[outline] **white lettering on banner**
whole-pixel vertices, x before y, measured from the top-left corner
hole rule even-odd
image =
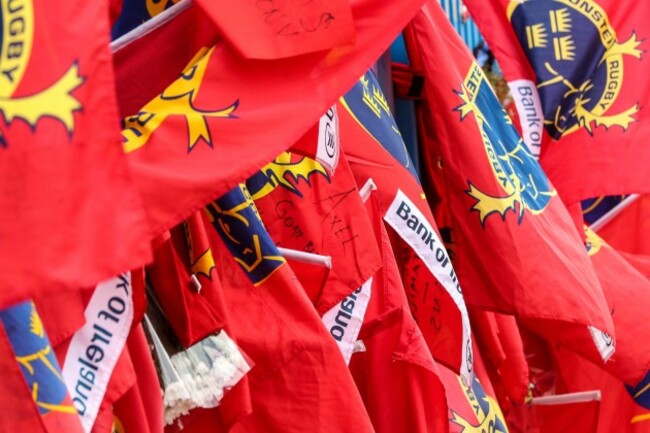
[[[85,310],[86,324],[73,335],[63,366],[63,377],[74,405],[80,417],[85,432],[91,431],[113,370],[126,342],[133,319],[133,311],[131,274],[128,272],[98,284]]]
[[[511,81],[508,83],[518,112],[522,129],[522,137],[528,148],[535,158],[539,158],[544,128],[544,118],[539,95],[536,86],[532,81],[523,79]]]
[[[320,118],[319,125],[316,159],[319,163],[325,167],[329,173],[333,173],[337,166],[339,158],[340,146],[339,136],[338,117],[336,109],[336,105],[334,105]]]
[[[615,350],[614,343],[612,337],[608,334],[592,326],[588,326],[591,335],[604,363],[614,354]]]
[[[322,320],[324,324],[332,336],[336,341],[348,366],[363,322],[371,294],[372,276],[360,287],[323,315]]]
[[[397,193],[384,218],[384,219],[413,250],[424,263],[433,276],[441,283],[456,305],[461,315],[463,340],[461,357],[462,361],[460,374],[470,383],[473,361],[471,338],[471,330],[467,310],[459,283],[448,254],[443,244],[432,227],[417,207],[399,188]]]

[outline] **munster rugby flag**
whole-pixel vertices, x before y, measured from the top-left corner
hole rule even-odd
[[[381,266],[381,259],[369,219],[366,215],[357,187],[347,161],[342,157],[335,172],[331,174],[316,160],[289,152],[284,152],[248,180],[247,185],[266,227],[274,241],[283,247],[332,257],[332,267],[324,284],[313,276],[313,272],[303,279],[303,285],[320,315],[329,311],[370,279]],[[299,277],[305,274],[296,272]]]
[[[223,286],[230,324],[239,344],[254,365],[248,375],[253,407],[252,414],[241,418],[231,431],[262,431],[272,433],[296,433],[308,431],[317,433],[374,432],[354,382],[335,341],[327,330],[294,274],[263,226],[252,201],[243,188],[237,187],[205,208],[215,229],[210,231],[209,236],[221,237],[212,243],[216,269]],[[349,317],[341,314],[340,323],[348,324]]]
[[[437,138],[422,148],[431,176],[440,176],[433,170],[440,165],[446,185],[456,247],[456,268],[468,303],[525,318],[548,337],[570,344],[573,348],[591,353],[595,342],[604,360],[612,353],[612,339],[600,332],[613,333],[611,316],[583,245],[570,217],[554,189],[516,132],[498,101],[481,69],[473,62],[470,54],[450,25],[440,6],[430,1],[416,17],[410,26],[406,37],[412,62],[418,62],[426,77],[425,94],[429,118]],[[440,162],[435,154],[438,150],[442,156]]]
[[[213,24],[194,6],[183,1],[166,12],[167,21],[159,20],[160,26],[123,45],[116,44],[116,66],[119,85],[125,87],[121,108],[126,117],[123,130],[124,144],[136,182],[156,232],[170,227],[202,205],[226,192],[297,141],[359,77],[386,48],[418,8],[422,0],[410,0],[400,3],[354,0],[351,4],[357,41],[346,46],[284,59],[263,61],[243,59],[215,33]],[[169,85],[169,69],[176,75],[176,80]],[[178,38],[179,34],[192,35],[188,39]],[[185,67],[181,72],[177,66],[183,63]]]
[[[344,150],[358,184],[363,185],[370,177],[375,182],[381,205],[382,218],[393,228],[399,239],[396,246],[410,308],[436,361],[445,365],[469,379],[472,368],[471,333],[466,307],[451,262],[442,242],[413,165],[378,82],[373,72],[369,70],[340,101],[338,105],[340,136]]]
[[[541,157],[542,165],[566,202],[604,195],[650,192],[650,173],[645,168],[650,161],[650,113],[647,108],[650,102],[650,60],[643,54],[648,48],[647,40],[650,35],[646,19],[650,14],[650,3],[614,0],[561,0],[545,1],[471,0],[466,2],[504,69],[504,74],[511,85],[524,126],[536,121],[541,107],[545,134]],[[523,89],[516,86],[523,69],[518,66],[527,60],[531,71],[529,78],[536,85]],[[541,106],[532,104],[538,95]],[[509,65],[511,58],[515,59],[513,67]]]
[[[382,255],[383,267],[373,278],[369,303],[350,364],[351,370],[377,433],[411,432],[416,433],[448,431],[447,406],[445,391],[438,375],[438,369],[421,332],[411,313],[388,235],[382,219],[377,191],[373,191],[366,199],[366,209],[371,219]]]
[[[3,288],[0,303],[6,305],[34,294],[35,290],[85,287],[144,262],[149,256],[144,217],[136,193],[131,185],[125,158],[121,153],[111,58],[108,49],[108,19],[106,2],[72,1],[57,5],[41,0],[0,1],[0,183],[2,187],[0,202],[0,283]]]

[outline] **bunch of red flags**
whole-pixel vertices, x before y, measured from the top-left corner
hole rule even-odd
[[[4,413],[0,429],[87,433],[266,432],[457,432],[646,431],[649,416],[650,336],[642,319],[650,307],[650,250],[647,243],[648,147],[650,89],[643,20],[649,6],[609,0],[465,1],[500,64],[515,104],[504,108],[437,1],[409,0],[400,3],[365,0],[259,0],[234,4],[220,0],[115,0],[52,6],[41,0],[12,0],[0,3],[0,157],[4,189],[0,197],[0,334]],[[404,111],[394,116],[394,92],[414,101],[409,121],[417,127],[418,152],[407,149],[402,133]],[[401,31],[409,64],[394,64],[392,82],[386,62],[369,69]],[[576,202],[587,199],[593,201],[584,231]],[[599,205],[611,202],[614,209],[593,220]]]

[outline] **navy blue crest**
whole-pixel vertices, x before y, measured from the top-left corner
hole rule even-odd
[[[581,201],[583,217],[585,222],[590,225],[592,224],[601,218],[608,212],[621,203],[626,196],[624,195],[618,195],[614,196],[602,196]]]
[[[623,56],[628,55],[640,58],[639,42],[634,35],[627,41],[619,43],[604,10],[592,0],[531,0],[521,3],[511,1],[508,12],[513,29],[535,73],[545,121],[545,129],[552,138],[556,139],[584,127],[591,135],[596,126],[610,127],[616,125],[626,129],[635,119],[631,116],[638,111],[638,105],[618,114],[607,113],[619,94],[623,81]]]
[[[626,385],[626,389],[635,401],[638,404],[642,406],[647,409],[650,409],[650,372],[648,372],[642,381],[634,387]]]
[[[65,402],[67,395],[67,389],[62,377],[61,370],[43,325],[33,303],[28,301],[0,311],[0,321],[4,327],[24,377],[41,415],[46,414],[51,411],[74,412],[74,408]]]
[[[127,33],[155,16],[164,10],[174,5],[178,0],[124,0],[121,12],[111,31],[111,36],[113,40]]]
[[[522,221],[525,208],[534,213],[542,212],[556,193],[552,188],[547,177],[516,131],[509,117],[497,99],[481,69],[473,63],[463,84],[463,90],[455,92],[464,103],[453,110],[460,112],[461,121],[465,121],[471,112],[478,125],[483,143],[492,171],[505,195],[492,195],[481,191],[482,185],[474,185],[470,179],[468,194],[478,201],[471,210],[478,211],[482,224],[489,215],[495,213],[500,214],[504,220],[508,210],[518,213],[518,222]]]
[[[409,155],[389,106],[373,71],[367,71],[348,93],[341,100],[358,123],[383,147],[418,180],[418,176],[415,167]]]
[[[235,260],[251,281],[256,285],[263,283],[265,279],[286,262],[273,241],[264,227],[251,198],[244,187],[237,187],[206,207],[209,218]]]

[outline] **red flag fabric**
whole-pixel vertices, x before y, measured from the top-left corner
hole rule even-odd
[[[530,433],[553,433],[566,431],[570,431],[576,433],[596,433],[598,428],[598,424],[600,405],[600,401],[595,400],[586,402],[551,405],[535,405],[529,408],[532,419],[526,431]]]
[[[526,361],[522,339],[514,317],[474,308],[470,308],[470,315],[478,347],[481,351],[485,366],[495,390],[495,394],[504,413],[508,414],[511,404],[522,404],[527,396],[529,384],[529,369]]]
[[[248,375],[253,406],[253,412],[232,426],[230,432],[259,431],[284,433],[311,432],[373,432],[372,426],[350,373],[333,338],[328,332],[305,293],[262,225],[252,203],[239,187],[206,207],[210,219],[221,239],[213,241],[216,268],[222,283],[231,325],[241,347],[249,356],[254,366]]]
[[[410,24],[406,39],[412,64],[424,72],[426,101],[422,110],[425,145],[422,150],[430,178],[438,178],[445,189],[436,191],[447,200],[456,257],[455,263],[467,303],[518,316],[549,338],[565,344],[597,360],[607,359],[612,353],[613,324],[606,302],[579,235],[557,193],[510,123],[481,70],[471,59],[471,55],[453,30],[439,5],[429,2]]]
[[[137,187],[142,196],[153,227],[159,233],[179,222],[201,206],[231,189],[299,139],[313,124],[386,48],[420,5],[422,0],[409,0],[398,7],[391,3],[377,3],[371,0],[354,0],[351,5],[357,39],[354,45],[279,60],[265,61],[241,59],[228,44],[220,43],[213,24],[195,6],[189,5],[176,16],[126,45],[116,46],[115,59],[119,95],[126,95],[119,105],[125,118],[123,133],[124,144]],[[191,34],[190,39],[178,38],[177,34]],[[152,76],[150,70],[163,71]]]
[[[650,174],[644,168],[650,160],[650,149],[645,144],[650,136],[650,84],[646,79],[650,70],[650,60],[642,54],[647,48],[648,31],[644,19],[650,12],[650,4],[627,1],[599,0],[510,3],[506,0],[468,0],[466,4],[495,54],[513,91],[524,127],[532,123],[536,125],[536,133],[543,121],[546,137],[542,144],[541,163],[563,200],[569,203],[597,196],[650,192]],[[526,143],[539,145],[539,138]]]
[[[620,256],[622,257],[631,265],[638,271],[645,276],[650,279],[650,256],[633,254],[621,252],[619,252]]]
[[[642,195],[634,197],[630,197],[623,201],[621,205],[626,207],[619,213],[603,224],[596,230],[599,236],[603,238],[608,244],[620,252],[650,256],[650,195]],[[628,206],[627,200],[631,201]]]
[[[337,109],[341,142],[357,182],[360,187],[370,178],[376,185],[381,204],[382,215],[392,228],[394,234],[395,248],[402,270],[402,276],[411,310],[436,361],[445,365],[468,378],[471,371],[471,333],[466,308],[454,271],[420,184],[414,165],[409,156],[384,96],[373,72],[369,70],[339,102]],[[403,218],[407,210],[412,208],[410,217]]]
[[[382,251],[383,267],[373,278],[370,300],[356,346],[357,350],[352,356],[350,367],[375,429],[376,433],[411,432],[448,432],[447,406],[444,388],[438,376],[438,370],[420,330],[412,317],[387,233],[383,225],[377,193],[373,192],[366,203],[366,208],[373,222],[374,230]]]
[[[162,396],[156,370],[142,326],[138,325],[132,332],[127,342],[128,352],[135,369],[136,383],[115,404],[113,409],[114,425],[113,429],[118,433],[163,433],[163,411]]]
[[[228,426],[243,413],[249,413],[250,399],[245,373],[250,369],[240,352],[235,357],[231,352],[240,350],[235,344],[232,349],[217,347],[216,352],[209,340],[218,334],[227,341],[236,339],[228,320],[227,309],[222,286],[216,271],[213,249],[206,226],[213,231],[203,212],[196,212],[184,222],[171,230],[169,237],[154,250],[155,263],[147,268],[152,289],[175,338],[183,348],[191,350],[182,355],[184,360],[189,359],[191,374],[195,373],[198,378],[186,385],[190,389],[195,385],[205,390],[205,379],[219,375],[220,381],[198,397],[192,396],[191,407],[202,407],[206,410],[192,410],[178,421],[180,403],[173,402],[173,397],[168,397],[171,402],[167,406],[167,393],[175,394],[173,390],[165,390],[166,401],[165,412],[166,431],[172,432],[188,428],[192,431],[198,431],[206,425],[227,430]],[[207,355],[209,362],[202,361],[205,369],[211,370],[210,374],[200,371],[200,367],[194,364],[194,357],[196,352]],[[188,362],[178,360],[178,354],[172,354],[172,361],[177,369]],[[234,387],[235,393],[222,405],[222,399],[228,396]],[[220,405],[213,408],[215,399]],[[160,325],[160,332],[164,332],[164,325]]]
[[[125,350],[120,353],[119,358],[112,373],[97,415],[90,431],[92,433],[102,433],[110,431],[116,425],[114,414],[114,405],[123,397],[128,396],[129,392],[136,384],[136,374],[128,352],[129,351]]]
[[[598,433],[620,432],[625,433],[645,433],[650,432],[650,409],[635,402],[635,398],[643,399],[643,391],[627,389],[622,382],[598,367],[588,362],[575,354],[565,350],[554,351],[559,377],[556,390],[557,394],[586,391],[599,390],[602,396],[598,426]],[[572,420],[568,420],[567,428],[574,428],[575,424]]]
[[[0,307],[37,295],[44,290],[76,289],[91,286],[106,278],[142,264],[150,258],[149,232],[139,198],[132,185],[125,158],[121,151],[111,57],[108,48],[108,4],[104,1],[90,3],[75,1],[56,6],[40,0],[2,5],[2,39],[0,86],[0,168],[3,191],[0,197],[0,236],[3,246],[0,255],[0,283],[4,289],[0,297]]]
[[[154,250],[155,262],[146,269],[157,299],[182,346],[187,348],[224,328],[226,321],[223,305],[210,302],[221,287],[215,272],[214,260],[203,225],[201,213],[197,212],[181,225],[174,228],[169,238]]]
[[[334,173],[328,174],[325,168],[313,159],[285,151],[247,181],[247,186],[268,232],[278,246],[332,257],[332,267],[323,288],[321,279],[311,277],[306,280],[304,286],[321,316],[371,278],[381,266],[381,259],[370,221],[366,214],[348,163],[342,156]]]
[[[307,2],[298,2],[291,0],[248,1],[235,4],[224,0],[208,1],[198,0],[198,5],[203,8],[220,29],[230,44],[232,44],[242,56],[247,58],[268,59],[288,57],[350,45],[355,42],[355,29],[350,2],[343,0],[314,0]]]
[[[600,281],[611,311],[617,338],[616,345],[616,352],[603,368],[622,381],[631,385],[637,384],[646,374],[650,367],[650,329],[639,319],[645,316],[650,309],[650,280],[639,272],[594,232],[585,227],[587,242],[587,250]]]

